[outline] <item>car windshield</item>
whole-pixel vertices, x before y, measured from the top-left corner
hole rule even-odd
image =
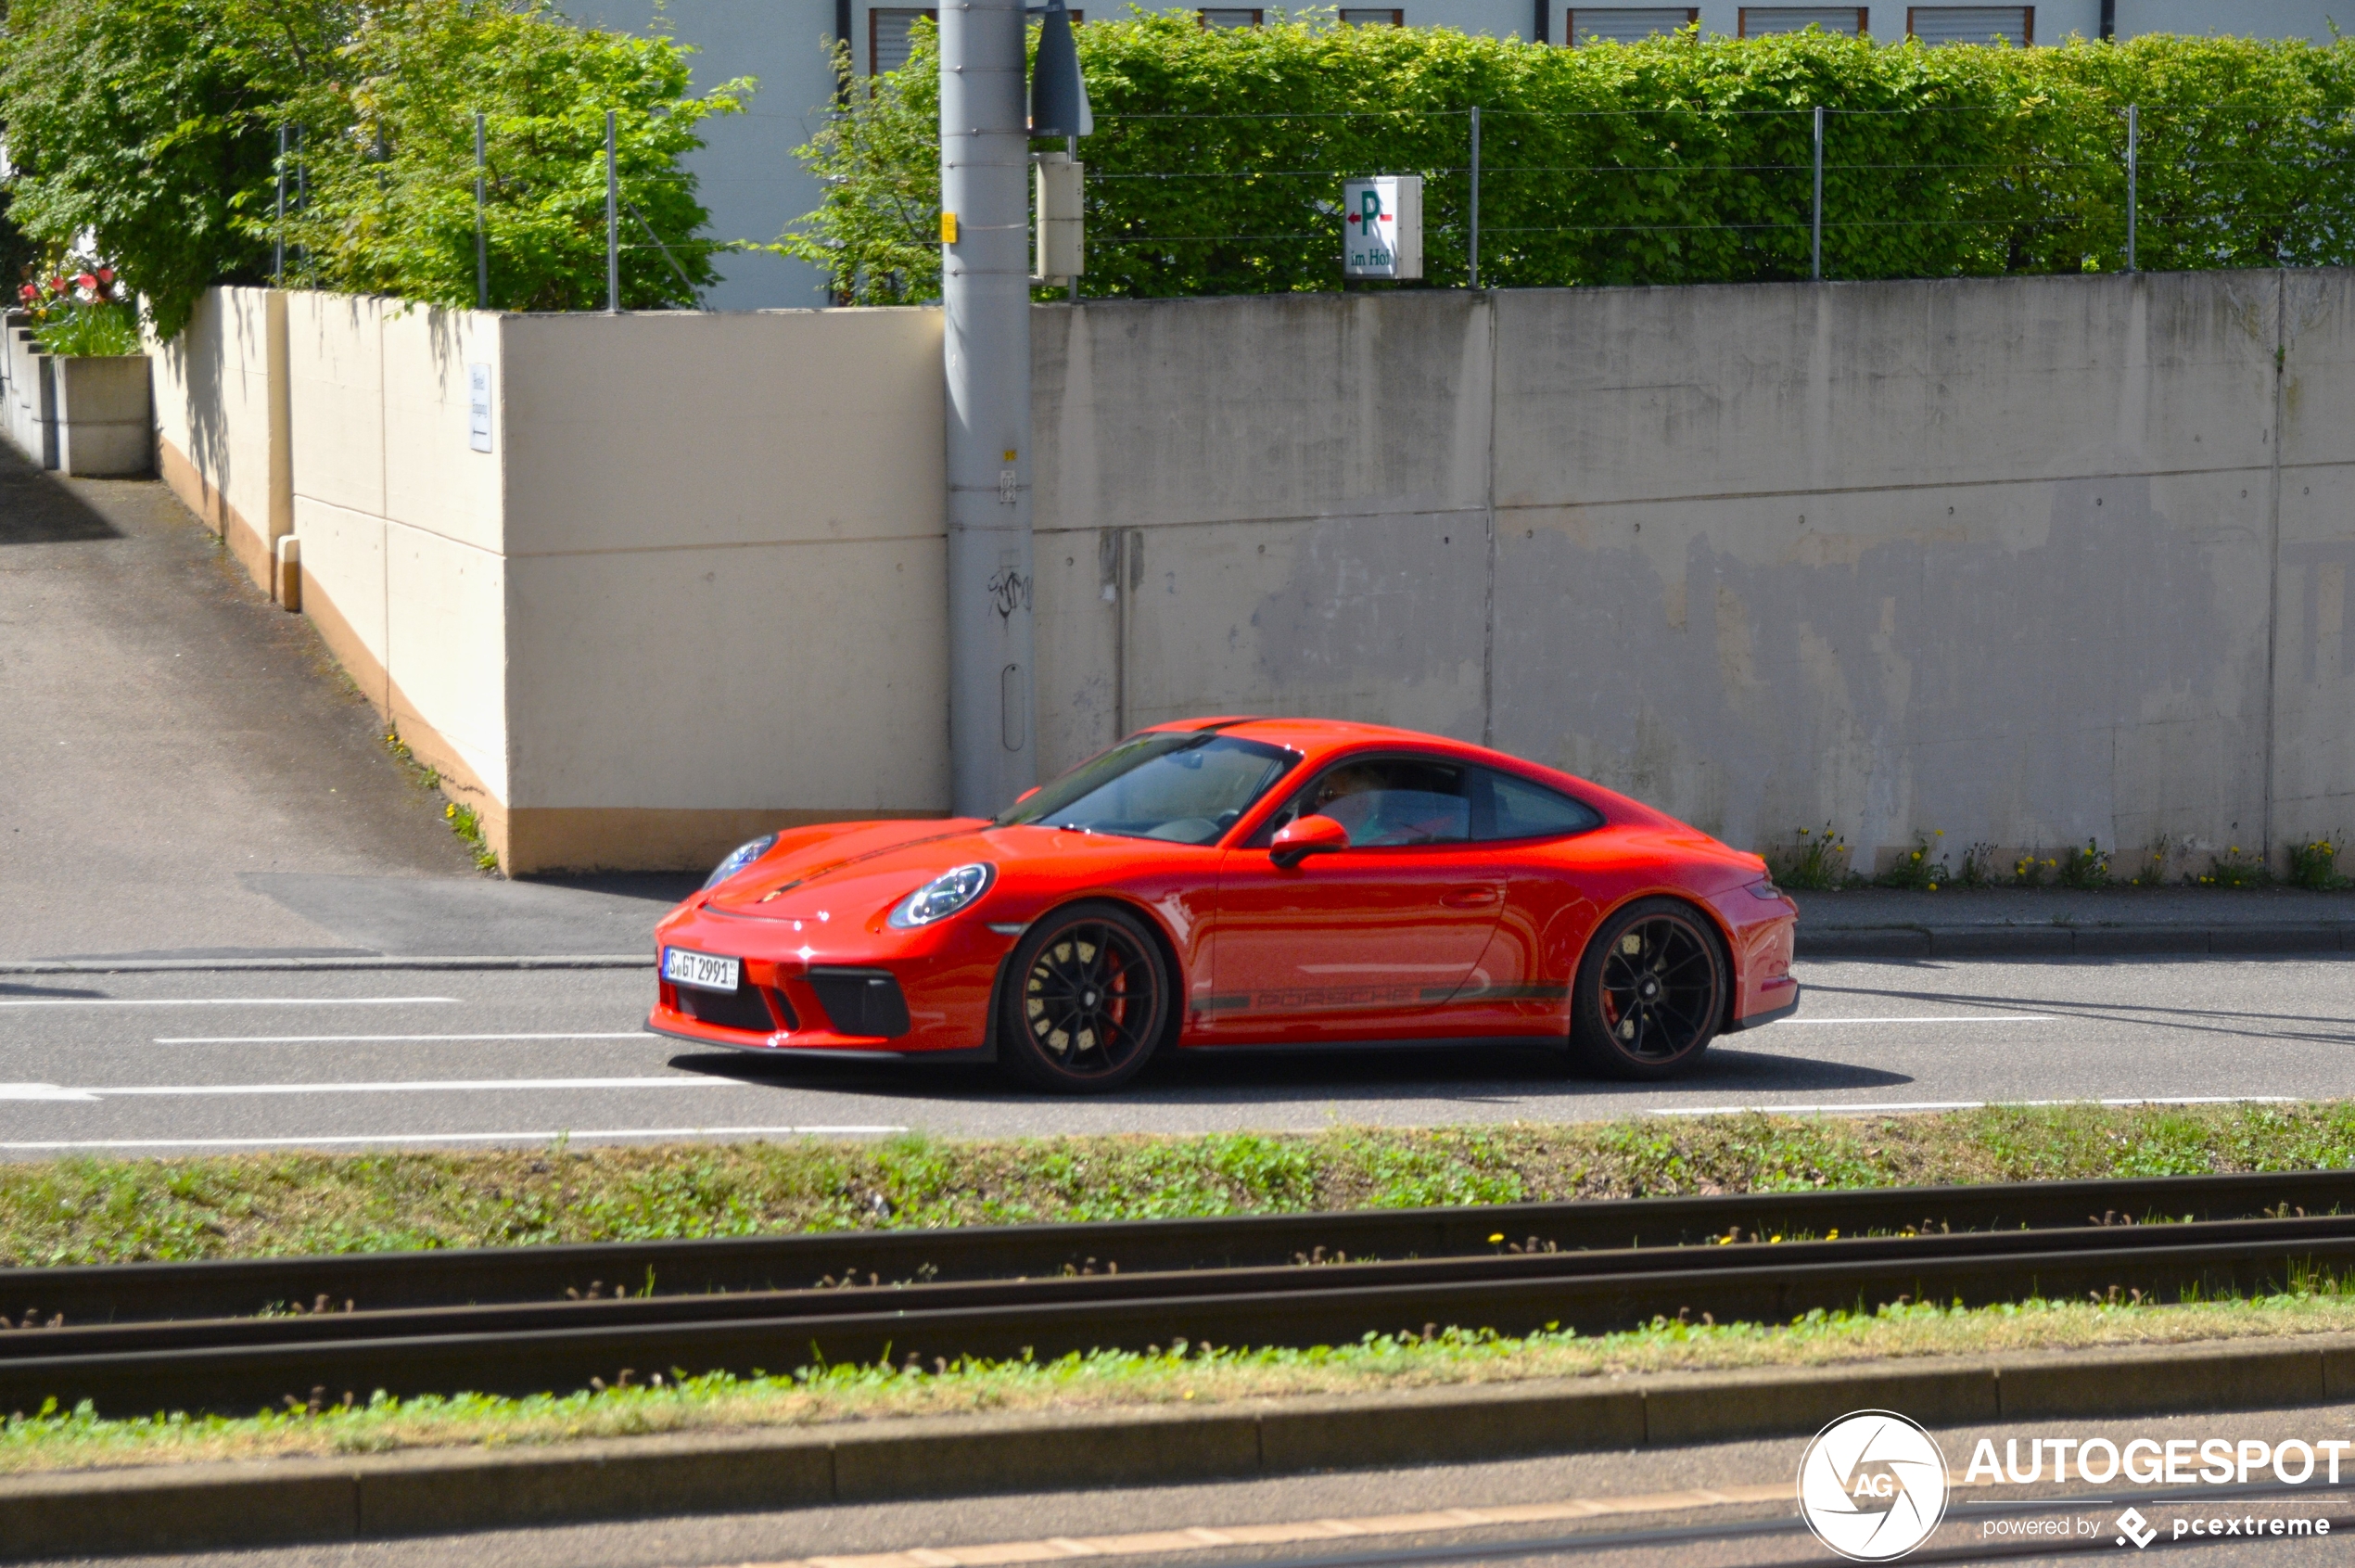
[[[1132,737],[1046,785],[1002,814],[995,825],[1041,825],[1195,845],[1215,843],[1297,759],[1294,754],[1268,745],[1208,732],[1157,732]]]

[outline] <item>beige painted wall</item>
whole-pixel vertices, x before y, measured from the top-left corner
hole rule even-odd
[[[223,538],[251,577],[267,587],[271,542],[291,527],[283,492],[274,495],[273,466],[286,435],[282,426],[274,430],[271,399],[271,291],[258,288],[215,288],[202,297],[185,330],[170,343],[149,343],[159,474],[194,513]]]
[[[777,821],[940,811],[947,797],[940,322],[936,311],[885,310],[507,319],[504,325],[509,676],[517,854],[527,864],[701,864]]]

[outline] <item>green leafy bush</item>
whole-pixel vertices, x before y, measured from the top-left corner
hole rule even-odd
[[[1432,29],[1334,27],[1319,15],[1258,29],[1204,29],[1190,15],[1132,15],[1076,30],[1099,129],[1086,143],[1089,294],[1137,296],[1332,289],[1340,284],[1342,177],[1381,172],[1423,173],[1426,278],[1448,286],[1468,276],[1470,115],[1482,108],[1481,278],[1505,287],[1750,281],[1809,275],[1814,107],[1827,107],[1826,274],[1866,279],[2117,269],[2124,263],[2124,106],[2141,105],[2138,264],[2150,270],[2355,260],[2355,45],[2162,36],[2039,49],[1933,48],[1807,34],[1741,40],[1676,36],[1572,50]],[[937,42],[921,26],[906,68],[876,80],[800,152],[828,186],[824,203],[783,240],[785,249],[828,268],[844,295],[868,303],[937,298]]]
[[[328,0],[12,0],[0,25],[0,121],[7,127],[11,220],[50,254],[87,246],[114,262],[165,338],[176,336],[207,286],[267,281],[274,268],[279,130],[292,133],[294,209],[285,228],[292,282],[440,302],[474,302],[472,113],[490,118],[491,302],[506,308],[568,309],[605,301],[603,111],[617,111],[625,224],[624,303],[638,306],[683,301],[710,275],[694,182],[675,166],[706,114],[734,109],[749,84],[735,82],[690,99],[683,52],[668,39],[635,39],[573,26],[539,0],[390,0],[366,7]],[[677,268],[645,240],[648,225],[671,250]]]
[[[671,42],[576,28],[541,2],[512,7],[473,0],[405,0],[365,12],[339,54],[339,73],[289,107],[303,133],[299,166],[305,199],[283,224],[296,279],[314,286],[457,306],[476,302],[473,113],[486,114],[485,225],[490,300],[500,308],[547,311],[601,308],[606,301],[605,110],[615,109],[621,225],[620,297],[625,309],[695,303],[695,290],[714,281],[711,242],[696,236],[708,218],[678,159],[702,144],[695,128],[710,114],[736,112],[752,83],[739,79],[691,98],[686,56]],[[275,238],[274,187],[243,192],[236,226],[258,241]]]
[[[125,356],[143,351],[135,312],[124,304],[95,304],[73,307],[53,317],[36,329],[36,338],[44,352],[67,356]]]

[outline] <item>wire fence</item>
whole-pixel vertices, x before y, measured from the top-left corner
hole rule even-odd
[[[1892,108],[1496,109],[1103,113],[1083,151],[1086,267],[1075,293],[1119,298],[1345,287],[1343,181],[1383,173],[1422,179],[1422,287],[1522,287],[1908,277],[2355,264],[2355,114],[2219,103],[2133,105],[2098,113],[2034,103]],[[579,147],[571,244],[602,249],[603,308],[619,311],[627,298],[701,308],[705,261],[737,243],[658,229],[649,194],[693,189],[688,172],[617,159],[613,114],[605,113],[604,146]],[[498,150],[477,115],[467,127],[473,167],[451,172],[472,212],[464,266],[478,308],[501,300],[498,201],[486,174]],[[275,275],[302,277],[308,260],[285,236],[301,228],[308,199],[301,136],[279,136]],[[937,198],[905,203],[918,250],[934,243]]]

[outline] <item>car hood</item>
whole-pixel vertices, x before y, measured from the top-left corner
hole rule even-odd
[[[704,905],[716,912],[742,918],[879,926],[897,904],[926,881],[960,865],[984,860],[999,868],[999,887],[1018,880],[1025,866],[1051,858],[1066,873],[1075,857],[1104,856],[1108,863],[1128,860],[1145,841],[1027,826],[996,829],[984,818],[839,825],[785,835],[770,853],[711,893]]]

